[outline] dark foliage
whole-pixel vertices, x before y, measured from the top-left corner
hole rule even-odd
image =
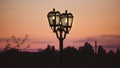
[[[120,68],[120,51],[118,48],[116,52],[115,54],[113,51],[111,51],[107,53],[106,54],[105,48],[104,50],[102,46],[99,46],[98,49],[98,53],[96,54],[94,54],[94,51],[90,43],[86,42],[84,46],[79,48],[78,51],[76,48],[72,47],[68,47],[64,48],[63,53],[63,68]],[[19,50],[15,49],[13,49],[3,52],[0,53],[0,67],[3,68],[58,68],[60,67],[59,62],[60,61],[59,58],[60,58],[59,55],[59,51],[56,51],[54,47],[54,46],[47,45],[49,46],[44,50],[39,50],[39,52],[20,52]]]

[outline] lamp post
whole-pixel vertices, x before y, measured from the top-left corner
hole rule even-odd
[[[72,13],[68,13],[66,9],[65,13],[62,13],[62,15],[59,11],[55,11],[54,7],[53,10],[54,11],[50,11],[47,16],[48,18],[49,24],[53,32],[57,34],[56,35],[59,40],[59,46],[60,50],[59,48],[60,52],[60,64],[61,68],[62,68],[62,61],[63,47],[63,41],[66,37],[66,34],[69,34],[69,32],[71,29],[73,21],[73,17]]]

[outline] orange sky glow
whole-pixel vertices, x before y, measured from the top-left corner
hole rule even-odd
[[[57,48],[59,47],[59,42],[55,34],[55,32],[54,34],[49,26],[49,25],[47,17],[48,12],[53,10],[52,9],[54,8],[62,13],[66,10],[66,9],[74,15],[73,26],[70,32],[67,36],[64,42],[64,47],[71,46],[72,46],[76,47],[81,46],[87,41],[94,45],[94,41],[97,40],[99,45],[102,45],[109,48],[112,47],[112,48],[119,47],[120,47],[120,0],[0,0],[0,48],[4,48],[5,44],[5,42],[3,46],[3,42],[7,39],[11,38],[12,34],[13,35],[17,37],[23,37],[27,34],[29,39],[28,40],[26,43],[31,46],[30,47],[30,48],[37,49],[41,48],[45,48],[48,44],[53,45]]]

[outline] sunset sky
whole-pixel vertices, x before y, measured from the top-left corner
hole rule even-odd
[[[118,47],[120,47],[120,0],[0,0],[0,48],[4,48],[4,47],[6,43],[2,43],[7,39],[11,38],[12,34],[13,35],[17,37],[23,37],[27,34],[29,39],[25,42],[28,43],[25,45],[30,45],[30,49],[34,49],[45,48],[48,44],[53,45],[58,49],[59,45],[58,46],[59,42],[55,34],[55,32],[54,34],[49,26],[47,16],[48,12],[52,11],[53,7],[54,8],[62,13],[66,10],[66,9],[74,15],[73,26],[70,32],[64,41],[64,47],[71,46],[77,47],[82,46],[83,46],[84,42],[91,42],[91,43],[94,47],[94,41],[96,40],[98,41],[98,45],[101,45],[108,49],[115,49]]]

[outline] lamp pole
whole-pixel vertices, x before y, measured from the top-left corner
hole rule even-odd
[[[60,27],[60,32],[59,30],[60,34],[59,42],[60,50],[60,68],[63,68],[63,41],[64,39],[62,37],[62,33],[63,31],[61,25]]]
[[[73,20],[73,15],[71,13],[67,13],[67,9],[65,12],[65,13],[60,14],[60,12],[59,11],[55,11],[54,7],[53,10],[54,11],[50,11],[47,16],[48,18],[49,24],[54,33],[56,33],[56,35],[59,41],[59,45],[60,55],[60,68],[63,68],[63,41],[66,37],[66,34],[69,34],[69,32],[72,26]]]

